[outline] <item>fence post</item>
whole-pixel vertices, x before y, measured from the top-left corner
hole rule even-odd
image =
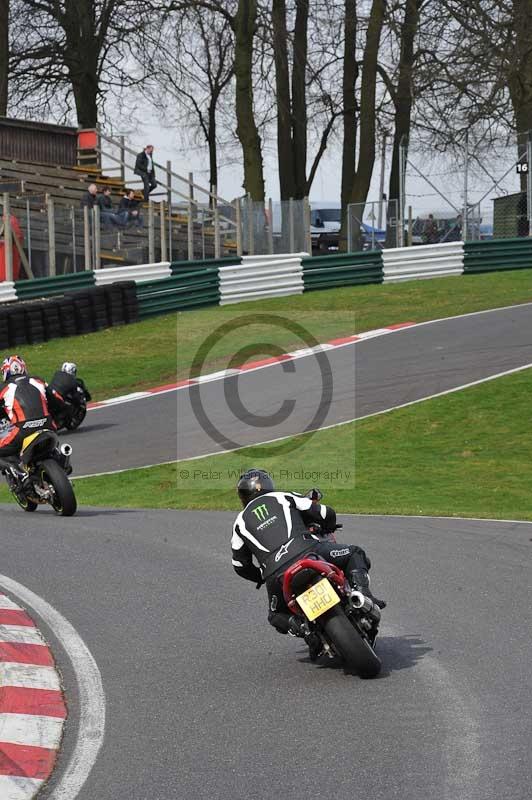
[[[528,235],[532,237],[532,131],[528,131],[527,140],[527,167],[528,165],[527,174],[527,209],[529,230]]]
[[[242,236],[242,223],[241,204],[241,200],[239,196],[236,200],[235,210],[236,216],[235,218],[236,222],[236,234],[237,256],[241,257],[243,253]]]
[[[352,252],[351,248],[352,246],[352,234],[351,211],[351,205],[353,204],[348,204],[346,213],[347,217],[347,253]]]
[[[311,209],[309,200],[308,196],[304,198],[304,217],[305,239],[305,249],[308,254],[312,256],[312,241],[310,229],[311,217]]]
[[[152,264],[155,262],[155,238],[154,211],[153,202],[150,198],[148,208],[148,248],[149,252],[148,257],[149,263]]]
[[[30,201],[28,198],[26,201],[27,229],[27,241],[28,261],[31,272],[32,269],[32,239],[31,220]]]
[[[251,198],[251,194],[249,192],[247,195],[248,221],[248,247],[249,255],[255,255],[254,236],[254,213],[253,202]]]
[[[74,206],[71,206],[70,209],[72,236],[73,263],[72,273],[77,273],[77,244],[76,233],[75,214],[75,210]]]
[[[84,246],[85,262],[84,269],[90,271],[92,267],[91,266],[91,246],[90,225],[89,210],[87,206],[83,206],[83,211],[84,235]]]
[[[54,202],[53,198],[48,194],[46,194],[45,199],[47,208],[48,226],[48,243],[49,265],[49,276],[56,276],[56,261],[55,238],[55,225]]]
[[[217,195],[217,187],[215,184],[212,188],[212,192],[214,196],[212,199],[214,216],[214,257],[219,260],[220,256],[220,234],[219,213]]]
[[[381,230],[382,226],[383,199],[384,193],[384,180],[386,156],[387,132],[383,132],[383,138],[381,154],[381,168],[379,190],[378,219],[378,229]]]
[[[119,138],[120,146],[119,150],[120,154],[120,177],[121,181],[125,183],[125,136],[121,134]]]
[[[4,237],[5,258],[6,274],[6,280],[10,282],[13,281],[13,245],[10,212],[10,200],[9,195],[6,191],[3,196]]]
[[[96,204],[93,209],[94,219],[94,269],[101,269],[101,259],[100,214],[100,207]]]
[[[172,225],[172,176],[171,161],[167,160],[166,164],[167,186],[168,221],[168,242],[169,260],[172,261],[173,259]]]
[[[268,233],[268,245],[269,253],[272,254],[274,253],[273,230],[273,204],[270,196],[268,203],[269,222]]]
[[[407,246],[411,248],[413,241],[413,222],[412,207],[410,204],[408,207],[408,225],[407,242]]]
[[[188,209],[187,231],[188,245],[188,260],[190,261],[194,260],[194,249],[193,206],[194,193],[193,186],[193,173],[189,171],[189,186]],[[202,221],[202,236],[203,234],[203,219]]]
[[[465,154],[464,177],[464,204],[463,221],[462,230],[464,243],[468,238],[468,170],[469,164],[468,141],[468,134],[466,131],[465,144]]]
[[[403,136],[400,143],[399,154],[399,196],[398,218],[399,226],[398,247],[404,247],[404,212],[405,196],[406,168],[405,137]]]
[[[294,219],[294,199],[289,197],[289,252],[294,254],[295,250],[295,242]]]
[[[163,263],[167,261],[166,230],[165,223],[165,201],[161,199],[160,206],[160,247],[161,253],[160,258]]]

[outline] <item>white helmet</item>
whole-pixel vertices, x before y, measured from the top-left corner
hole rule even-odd
[[[76,376],[77,370],[77,366],[75,363],[71,362],[65,362],[62,364],[61,371],[62,371],[73,376]]]

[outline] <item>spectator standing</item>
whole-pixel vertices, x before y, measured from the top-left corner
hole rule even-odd
[[[81,207],[87,207],[90,209],[94,208],[98,201],[98,196],[97,187],[95,183],[88,185],[88,190],[83,196],[81,200]]]
[[[130,189],[131,190],[127,190],[124,196],[120,201],[118,213],[118,220],[120,225],[127,226],[143,227],[143,218],[139,211],[139,201],[135,199],[135,191]]]
[[[434,219],[433,214],[429,214],[426,222],[424,228],[423,237],[425,244],[433,244],[439,242],[439,232],[437,224]]]
[[[134,172],[141,177],[144,185],[144,202],[148,201],[150,192],[157,186],[157,182],[155,178],[155,170],[152,157],[154,148],[153,145],[148,145],[137,155]]]
[[[109,187],[105,187],[102,192],[102,193],[97,196],[97,200],[100,210],[100,217],[102,224],[106,227],[115,227],[120,224],[117,215],[114,213],[111,196],[111,190]]]

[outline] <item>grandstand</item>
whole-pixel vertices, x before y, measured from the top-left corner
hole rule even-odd
[[[195,204],[193,218],[189,224],[187,208],[173,203],[173,193],[168,181],[158,193],[154,193],[153,202],[143,204],[144,226],[138,229],[106,230],[100,225],[96,231],[94,220],[88,220],[81,207],[81,200],[91,182],[100,188],[111,187],[113,205],[116,209],[126,187],[135,188],[126,178],[126,153],[134,153],[121,141],[105,140],[116,145],[110,168],[104,161],[99,132],[5,118],[0,118],[0,193],[8,192],[11,212],[16,218],[24,234],[25,270],[35,276],[78,271],[93,266],[120,265],[151,262],[168,258],[183,259],[189,257],[191,244],[196,257],[213,257],[220,248],[223,253],[234,252],[235,245],[228,236],[221,248],[215,246],[212,215]],[[142,195],[139,191],[136,196],[142,201]]]

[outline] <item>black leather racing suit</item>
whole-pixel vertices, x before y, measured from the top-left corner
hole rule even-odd
[[[49,384],[49,388],[58,392],[66,401],[71,399],[75,401],[78,387],[82,389],[85,394],[86,400],[90,400],[90,395],[84,384],[83,380],[63,371],[57,370]]]
[[[253,499],[238,516],[233,526],[232,547],[232,561],[235,571],[242,577],[256,583],[265,582],[268,590],[269,606],[268,620],[280,633],[288,633],[290,612],[285,602],[280,579],[288,566],[305,554],[312,552],[317,554],[325,560],[340,567],[347,575],[354,570],[369,570],[370,562],[364,551],[355,545],[346,545],[321,540],[308,532],[308,525],[317,521],[324,531],[333,531],[336,523],[336,513],[332,508],[312,502],[308,497],[288,492],[272,492]],[[254,566],[253,555],[261,567]]]

